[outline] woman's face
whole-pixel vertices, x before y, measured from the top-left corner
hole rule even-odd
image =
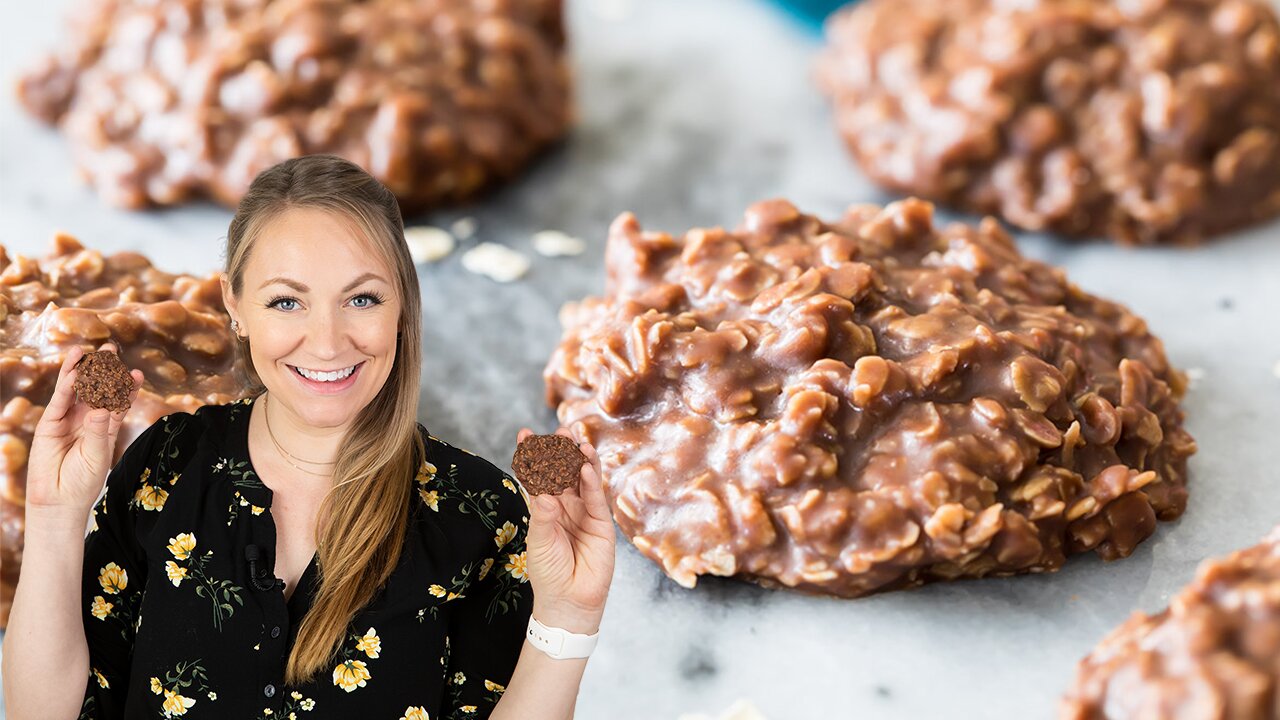
[[[225,276],[223,282],[224,299],[242,334],[249,338],[253,364],[274,401],[286,406],[299,421],[314,427],[344,427],[377,395],[389,375],[395,358],[401,301],[396,295],[390,270],[367,249],[371,244],[358,234],[355,225],[320,209],[292,208],[269,223],[256,240],[244,273],[241,295],[233,298]]]

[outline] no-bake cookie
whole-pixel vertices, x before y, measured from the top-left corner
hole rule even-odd
[[[1202,563],[1193,582],[1177,594],[1165,610],[1154,615],[1137,613],[1105,638],[1079,665],[1076,681],[1065,697],[1060,710],[1060,720],[1200,720],[1211,717],[1226,720],[1280,720],[1280,528],[1276,529],[1259,545]]]
[[[827,24],[829,47],[818,67],[819,84],[832,99],[838,128],[864,172],[886,188],[1001,217],[1018,227],[1087,236],[1108,236],[1125,243],[1187,243],[1280,214],[1280,23],[1266,0],[1145,0],[1131,3],[1106,0],[867,0],[838,13]]]
[[[118,435],[117,454],[160,417],[178,411],[192,412],[202,405],[228,403],[248,392],[244,368],[237,358],[216,272],[202,278],[159,271],[142,255],[126,251],[108,256],[84,246],[69,235],[57,235],[50,254],[42,258],[12,256],[0,245],[0,468],[0,628],[6,624],[22,557],[26,471],[29,449],[36,425],[53,391],[66,353],[76,345],[88,351],[110,341],[120,348],[120,358],[127,366],[141,370],[145,379]]]
[[[19,99],[32,114],[64,130],[82,175],[110,202],[127,208],[174,204],[205,195],[234,206],[258,173],[290,157],[324,153],[340,155],[363,167],[398,195],[405,213],[468,199],[492,184],[514,177],[537,153],[566,134],[572,116],[561,0],[403,2],[399,0],[87,0],[80,8],[63,44],[24,76],[18,84]]]
[[[1170,367],[1161,343],[1132,312],[1071,284],[1061,271],[1023,256],[995,220],[935,227],[930,204],[917,200],[851,208],[829,223],[778,200],[753,205],[738,230],[694,229],[680,235],[644,231],[630,213],[614,221],[607,243],[605,295],[567,304],[561,311],[563,335],[544,372],[548,400],[561,421],[598,449],[614,517],[630,541],[679,583],[692,587],[699,575],[737,576],[767,584],[848,597],[953,578],[1053,571],[1072,554],[1094,551],[1106,559],[1125,557],[1163,521],[1178,517],[1186,506],[1186,460],[1196,447],[1181,425],[1185,375]]]

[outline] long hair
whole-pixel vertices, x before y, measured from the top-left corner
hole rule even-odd
[[[412,476],[426,453],[416,424],[421,364],[421,304],[417,275],[404,238],[402,217],[394,194],[354,163],[333,156],[316,155],[287,160],[259,174],[240,203],[227,235],[226,272],[234,296],[241,295],[245,268],[262,229],[290,208],[320,209],[352,223],[372,251],[391,269],[401,308],[395,360],[383,387],[368,405],[359,411],[339,449],[332,485],[322,504],[316,530],[319,587],[300,627],[285,669],[285,684],[298,685],[327,669],[354,615],[371,601],[393,572],[402,551],[408,516]],[[247,342],[236,343],[256,392],[264,390]]]

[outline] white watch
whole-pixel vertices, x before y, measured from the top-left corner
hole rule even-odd
[[[546,626],[530,615],[526,637],[533,646],[554,659],[566,659],[587,658],[595,648],[599,636],[599,632],[588,635],[575,633],[559,628]]]

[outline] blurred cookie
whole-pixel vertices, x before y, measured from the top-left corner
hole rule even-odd
[[[1259,545],[1202,563],[1193,581],[1173,598],[1165,610],[1154,615],[1137,612],[1104,639],[1079,664],[1076,680],[1060,705],[1060,720],[1201,720],[1207,718],[1238,720],[1280,720],[1280,528],[1276,528]]]
[[[118,346],[121,363],[142,370],[144,380],[117,438],[116,457],[145,429],[163,416],[177,411],[192,412],[204,404],[224,404],[249,393],[250,385],[230,332],[217,272],[202,277],[162,272],[137,252],[123,252],[107,255],[86,247],[68,234],[55,235],[51,252],[43,257],[10,256],[0,244],[0,443],[0,630],[5,626],[20,567],[23,547],[26,464],[35,428],[53,392],[64,359],[72,347],[96,347],[110,340]]]
[[[406,214],[467,199],[520,173],[533,157],[566,134],[571,120],[570,85],[561,1],[476,2],[465,0],[334,2],[327,0],[84,0],[60,47],[18,80],[18,98],[31,114],[62,129],[83,176],[111,203],[129,208],[175,204],[206,195],[234,207],[257,174],[285,159],[310,154],[335,154],[360,165],[397,195]]]
[[[999,0],[869,0],[840,11],[826,24],[829,46],[818,67],[819,84],[832,99],[839,132],[866,174],[886,188],[998,216],[1021,228],[1085,236],[1108,236],[1126,244],[1188,243],[1280,214],[1280,23],[1266,0],[1007,2]]]
[[[76,394],[80,400],[95,409],[104,408],[113,411],[126,411],[130,406],[129,396],[133,388],[133,380],[129,370],[113,351],[86,352],[76,364],[77,374],[74,384]]]
[[[550,494],[558,495],[570,488],[578,486],[582,465],[588,461],[573,439],[559,434],[531,435],[518,445],[512,462],[513,472],[530,495]]]

